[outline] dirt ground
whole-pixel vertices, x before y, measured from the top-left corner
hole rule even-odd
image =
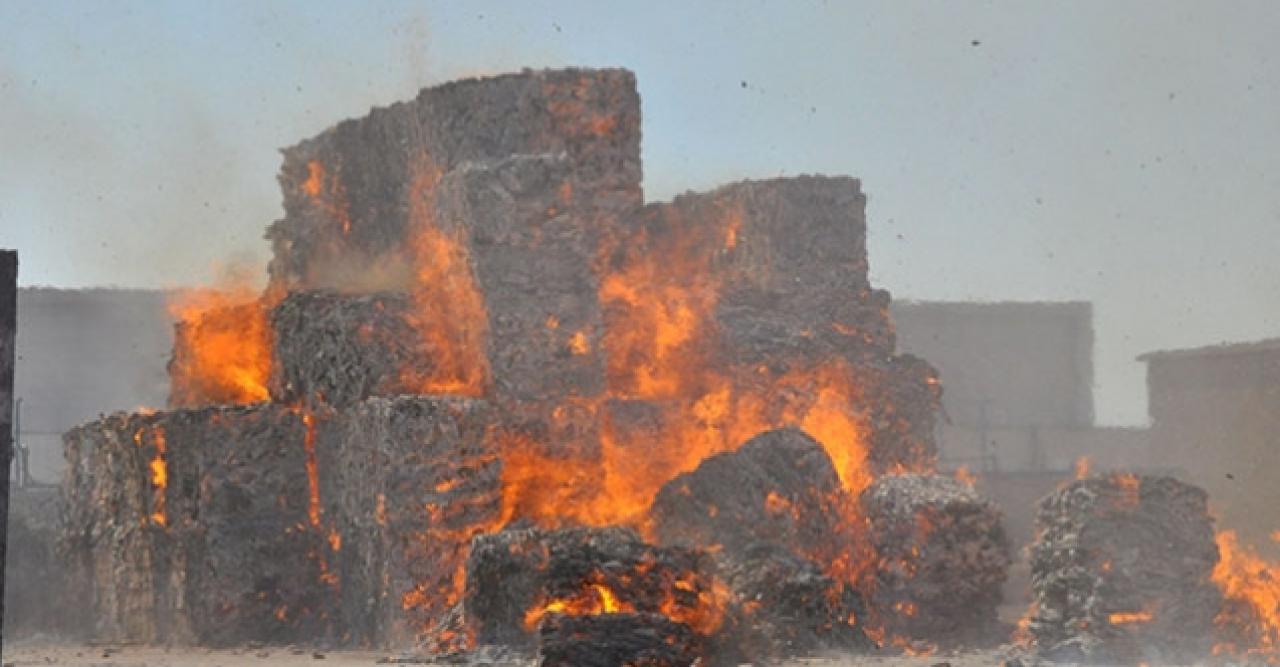
[[[266,667],[362,667],[381,664],[459,665],[455,663],[406,662],[402,656],[384,653],[344,651],[316,652],[310,650],[279,648],[221,650],[86,646],[44,646],[32,644],[4,647],[4,666],[64,665],[80,667],[229,667],[243,665]],[[784,663],[777,667],[825,667],[897,665],[916,667],[929,667],[943,663],[953,667],[987,667],[1001,664],[1002,657],[994,652],[972,652],[968,654],[922,657],[886,656],[853,656],[842,658],[797,660]],[[462,664],[474,665],[524,667],[532,663],[482,661]]]

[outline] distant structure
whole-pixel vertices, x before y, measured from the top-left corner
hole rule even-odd
[[[140,406],[163,407],[168,390],[167,363],[172,332],[163,292],[152,290],[96,289],[74,290],[35,287],[19,289],[17,300],[19,313],[15,378],[16,397],[21,400],[19,431],[20,442],[30,454],[29,471],[36,482],[58,483],[63,467],[61,439],[63,432],[102,413],[135,409]]]
[[[1276,481],[1276,471],[1280,469],[1280,337],[1256,342],[1147,353],[1137,358],[1148,363],[1147,377],[1153,447],[1189,481],[1203,487],[1210,493],[1211,505],[1223,525],[1236,529],[1245,542],[1280,553],[1280,547],[1270,537],[1280,526],[1275,509],[1280,506],[1280,486]]]

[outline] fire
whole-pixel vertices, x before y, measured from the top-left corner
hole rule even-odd
[[[245,283],[220,290],[210,289],[184,290],[169,294],[169,311],[178,324],[174,356],[170,363],[171,388],[170,403],[175,406],[191,407],[215,403],[243,404],[268,400],[267,382],[271,371],[272,343],[268,314],[273,303],[269,297],[258,297]]]
[[[1075,460],[1075,478],[1078,480],[1082,480],[1088,478],[1090,474],[1090,459],[1084,455]]]
[[[1216,538],[1220,559],[1212,574],[1212,579],[1222,591],[1225,600],[1222,610],[1214,621],[1223,639],[1215,648],[1215,654],[1245,655],[1259,656],[1271,663],[1280,662],[1280,563],[1269,563],[1246,545],[1241,545],[1234,531],[1226,530],[1218,533]]]
[[[348,210],[346,192],[341,180],[336,174],[332,175],[328,174],[323,164],[318,159],[307,162],[308,177],[300,187],[314,205],[338,223],[343,235],[348,235],[351,230],[351,220]]]
[[[535,606],[527,611],[524,618],[524,625],[527,630],[536,629],[542,618],[548,614],[591,615],[625,613],[634,612],[635,608],[630,604],[620,601],[615,593],[604,584],[592,583],[585,586],[574,596],[553,599],[543,604]]]
[[[320,527],[321,507],[319,485],[319,474],[315,444],[315,416],[304,410],[301,417],[305,429],[304,438],[304,445],[306,457],[305,467],[308,481],[308,517],[310,524],[314,527]]]
[[[954,478],[961,483],[971,488],[975,486],[977,481],[977,476],[973,473],[965,466],[962,465],[957,468],[954,474]]]
[[[419,333],[434,363],[431,369],[402,368],[402,384],[424,394],[455,394],[478,397],[483,395],[487,384],[488,366],[485,354],[485,341],[487,333],[487,313],[483,297],[476,283],[470,263],[468,246],[459,231],[450,232],[443,229],[435,218],[433,192],[442,174],[428,159],[422,158],[411,185],[410,212],[413,235],[410,245],[416,278],[411,292],[414,309],[410,322]]]
[[[1135,612],[1119,612],[1111,613],[1108,618],[1110,624],[1115,625],[1122,625],[1138,623],[1145,623],[1150,621],[1155,617],[1150,611],[1137,611]]]
[[[1120,489],[1121,493],[1121,497],[1119,501],[1119,507],[1126,509],[1132,509],[1137,507],[1140,502],[1141,480],[1135,475],[1131,473],[1116,473],[1112,479]]]

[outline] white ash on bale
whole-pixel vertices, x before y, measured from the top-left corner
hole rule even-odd
[[[705,637],[718,630],[725,610],[705,553],[680,547],[661,547],[645,543],[634,531],[622,527],[552,529],[511,529],[479,536],[473,541],[466,571],[466,593],[462,603],[468,626],[479,644],[530,645],[541,622],[554,614],[587,615],[624,613],[661,614]]]
[[[404,396],[391,398],[372,398],[351,407],[321,431],[318,464],[326,523],[333,523],[341,540],[337,571],[343,589],[341,618],[348,643],[375,647],[402,647],[419,643],[460,598],[464,564],[472,536],[496,529],[501,509],[501,463],[487,435],[497,416],[488,402],[457,397]]]
[[[940,645],[991,641],[997,628],[997,613],[1011,560],[1001,510],[970,487],[944,476],[907,474],[880,477],[861,494],[860,505],[867,527],[867,536],[877,557],[871,572],[870,603],[885,636],[884,641],[920,641]]]
[[[435,356],[408,321],[411,305],[407,296],[399,293],[378,293],[363,295],[349,295],[327,291],[297,291],[287,296],[271,311],[270,320],[273,337],[273,359],[270,389],[272,400],[279,403],[305,402],[343,408],[370,396],[404,393],[410,389],[404,378],[405,369],[432,369]]]
[[[183,410],[142,415],[113,415],[70,431],[64,439],[69,466],[65,482],[62,548],[74,578],[91,597],[86,607],[95,625],[95,639],[144,643],[197,641],[211,645],[256,641],[283,643],[324,636],[328,610],[323,541],[308,523],[313,506],[308,474],[308,428],[301,414],[282,406],[264,405]]]
[[[701,663],[703,639],[684,624],[675,622],[659,614],[633,613],[613,613],[594,615],[552,615],[539,626],[539,667],[616,667],[623,665],[654,667],[690,667]]]
[[[626,70],[565,69],[536,71],[452,82],[423,90],[414,100],[376,109],[364,118],[345,121],[319,135],[285,150],[280,178],[286,216],[268,229],[274,256],[269,269],[273,285],[290,289],[302,287],[342,287],[365,280],[386,268],[385,257],[399,255],[410,241],[408,232],[423,200],[432,196],[438,178],[464,163],[498,160],[514,155],[568,154],[580,185],[622,193],[631,207],[641,203],[640,110],[634,75]]]
[[[1155,661],[1170,662],[1204,659],[1210,652],[1214,619],[1221,606],[1221,594],[1210,578],[1219,557],[1205,491],[1171,478],[1118,473],[1073,481],[1041,501],[1037,517],[1038,538],[1031,549],[1033,609],[1028,627],[1041,655],[1067,660],[1130,663]]]

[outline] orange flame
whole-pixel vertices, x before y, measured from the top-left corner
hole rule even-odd
[[[524,618],[524,625],[527,630],[535,630],[543,617],[549,614],[586,615],[612,614],[634,612],[634,607],[620,600],[612,590],[603,584],[590,583],[573,596],[565,598],[555,598],[543,604],[537,605],[527,611]]]
[[[272,344],[268,313],[273,304],[271,298],[258,298],[246,283],[219,290],[211,289],[183,290],[169,294],[169,312],[178,323],[174,354],[170,366],[171,388],[170,403],[175,406],[192,407],[216,403],[244,404],[266,400],[269,396],[267,382],[271,370]]]
[[[1155,617],[1150,611],[1137,611],[1135,612],[1119,612],[1111,613],[1108,618],[1110,624],[1115,625],[1121,625],[1139,623],[1145,623],[1150,621]]]
[[[1268,563],[1247,545],[1241,545],[1234,531],[1226,530],[1218,533],[1216,537],[1220,558],[1212,573],[1212,579],[1222,592],[1225,600],[1222,610],[1214,621],[1223,638],[1214,650],[1215,654],[1245,655],[1260,657],[1273,664],[1280,663],[1280,563]]]
[[[415,273],[415,283],[412,290],[414,309],[409,321],[422,338],[434,365],[431,369],[407,368],[401,370],[403,384],[425,394],[457,394],[477,397],[483,395],[488,375],[485,341],[487,334],[487,313],[485,303],[472,272],[467,244],[460,231],[448,233],[436,223],[434,205],[434,188],[441,176],[439,169],[424,157],[416,168],[411,184],[410,207],[411,226],[414,232],[411,244]]]
[[[1089,458],[1085,456],[1081,456],[1076,459],[1075,464],[1075,478],[1078,480],[1082,480],[1088,478],[1090,474],[1090,468],[1091,464]]]

